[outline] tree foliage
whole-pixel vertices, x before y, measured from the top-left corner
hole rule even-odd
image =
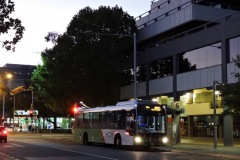
[[[14,12],[14,7],[15,5],[13,1],[9,0],[0,0],[0,36],[9,33],[9,31],[15,31],[15,35],[12,39],[8,40],[3,40],[2,45],[6,50],[15,50],[15,48],[14,46],[20,41],[23,36],[23,33],[25,29],[21,24],[21,20],[10,17],[11,13]]]
[[[126,77],[123,70],[133,52],[133,37],[129,37],[125,35],[132,35],[136,30],[135,20],[129,15],[117,6],[112,8],[103,6],[100,6],[98,9],[94,10],[89,7],[87,7],[79,11],[73,18],[69,24],[65,33],[61,35],[51,32],[44,38],[48,41],[51,41],[55,44],[53,48],[45,50],[42,54],[43,65],[37,67],[37,69],[33,74],[33,84],[39,97],[43,100],[47,107],[59,112],[64,113],[76,102],[82,101],[86,104],[91,106],[115,104],[119,100],[120,90],[120,86],[125,82],[124,77]]]
[[[238,80],[237,82],[232,84],[224,85],[219,86],[219,90],[221,91],[222,102],[224,107],[224,110],[223,115],[231,115],[236,118],[239,118],[240,114],[240,78],[240,73],[232,73],[232,75],[236,77]],[[240,55],[238,55],[236,59],[233,60],[238,68],[240,68]]]

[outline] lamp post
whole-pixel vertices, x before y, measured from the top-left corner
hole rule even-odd
[[[213,110],[214,124],[214,149],[218,148],[217,147],[217,122],[216,107],[216,94],[215,96],[216,89],[216,85],[221,83],[219,83],[219,82],[214,80],[213,83]]]
[[[12,78],[12,74],[8,73],[4,76],[6,77],[3,77],[2,82],[3,87],[2,85],[3,89],[2,88],[3,97],[3,111],[2,116],[3,124],[4,126],[5,116],[5,95],[4,82],[3,83],[4,79],[4,78],[8,80]]]
[[[134,35],[123,34],[119,34],[103,33],[94,33],[90,31],[85,31],[84,34],[92,34],[99,35],[114,36],[118,36],[129,37],[133,37],[134,53],[133,52],[134,62],[134,70],[133,74],[134,78],[134,90],[133,88],[134,92],[133,90],[134,94],[134,100],[138,99],[137,98],[137,88],[136,84],[137,78],[135,77],[137,77],[136,73],[137,75],[136,68],[137,68],[136,65],[136,33],[132,34]]]
[[[13,96],[14,100],[14,104],[13,115],[13,133],[15,130],[15,110],[16,106],[15,97],[15,93]]]

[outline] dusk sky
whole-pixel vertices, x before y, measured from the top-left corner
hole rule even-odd
[[[16,51],[14,52],[5,50],[0,47],[0,68],[7,63],[18,64],[36,65],[41,63],[40,52],[46,48],[52,47],[52,43],[47,43],[44,38],[47,34],[47,33],[52,31],[57,32],[61,34],[65,31],[67,26],[70,22],[74,15],[78,13],[78,11],[88,6],[93,9],[97,9],[100,5],[113,7],[117,5],[130,15],[136,17],[150,10],[151,0],[86,0],[13,0],[15,3],[15,11],[11,17],[18,18],[22,21],[22,25],[26,28],[22,40],[16,46]],[[12,36],[10,32],[6,37],[1,35],[0,41],[7,39],[8,36]]]

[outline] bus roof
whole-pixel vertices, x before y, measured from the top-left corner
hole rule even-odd
[[[125,105],[141,105],[139,104],[146,105],[160,105],[158,103],[150,100],[131,100],[129,101],[118,102],[116,105],[116,106]]]
[[[147,105],[160,105],[156,102],[155,102],[147,100],[131,100],[129,101],[118,102],[116,105],[117,106],[105,106],[90,108],[80,108],[79,112],[80,111],[85,112],[96,112],[111,111],[124,110],[129,111],[135,108],[135,106],[140,105],[138,104]]]

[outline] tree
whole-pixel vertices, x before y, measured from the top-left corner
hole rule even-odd
[[[219,89],[221,93],[222,101],[224,108],[225,106],[224,110],[223,115],[231,115],[235,118],[239,118],[240,114],[240,105],[239,107],[240,101],[240,73],[232,73],[238,80],[236,83],[232,84],[225,85],[221,85],[220,84]],[[236,59],[233,60],[238,68],[240,68],[240,55],[238,55]]]
[[[89,6],[79,11],[73,18],[69,24],[65,33],[61,35],[51,32],[44,38],[48,41],[52,41],[54,44],[53,48],[44,50],[42,53],[43,66],[38,66],[34,72],[32,77],[33,85],[39,97],[43,100],[47,107],[59,113],[66,113],[70,111],[75,102],[84,101],[87,105],[92,106],[116,104],[120,97],[120,87],[127,81],[123,78],[127,76],[123,73],[130,73],[128,72],[123,72],[124,68],[133,52],[133,38],[121,35],[132,35],[137,30],[134,19],[117,6],[112,8],[103,6],[100,6],[97,10],[92,10]],[[105,33],[113,34],[110,36]]]
[[[16,18],[16,19],[10,17],[11,13],[14,12],[14,7],[15,5],[13,1],[9,0],[0,0],[0,35],[7,34],[8,34],[9,31],[15,30],[15,36],[10,40],[5,40],[2,42],[2,46],[7,50],[15,50],[15,48],[14,46],[20,41],[23,36],[23,31],[26,29],[21,25],[21,21],[20,20]]]

